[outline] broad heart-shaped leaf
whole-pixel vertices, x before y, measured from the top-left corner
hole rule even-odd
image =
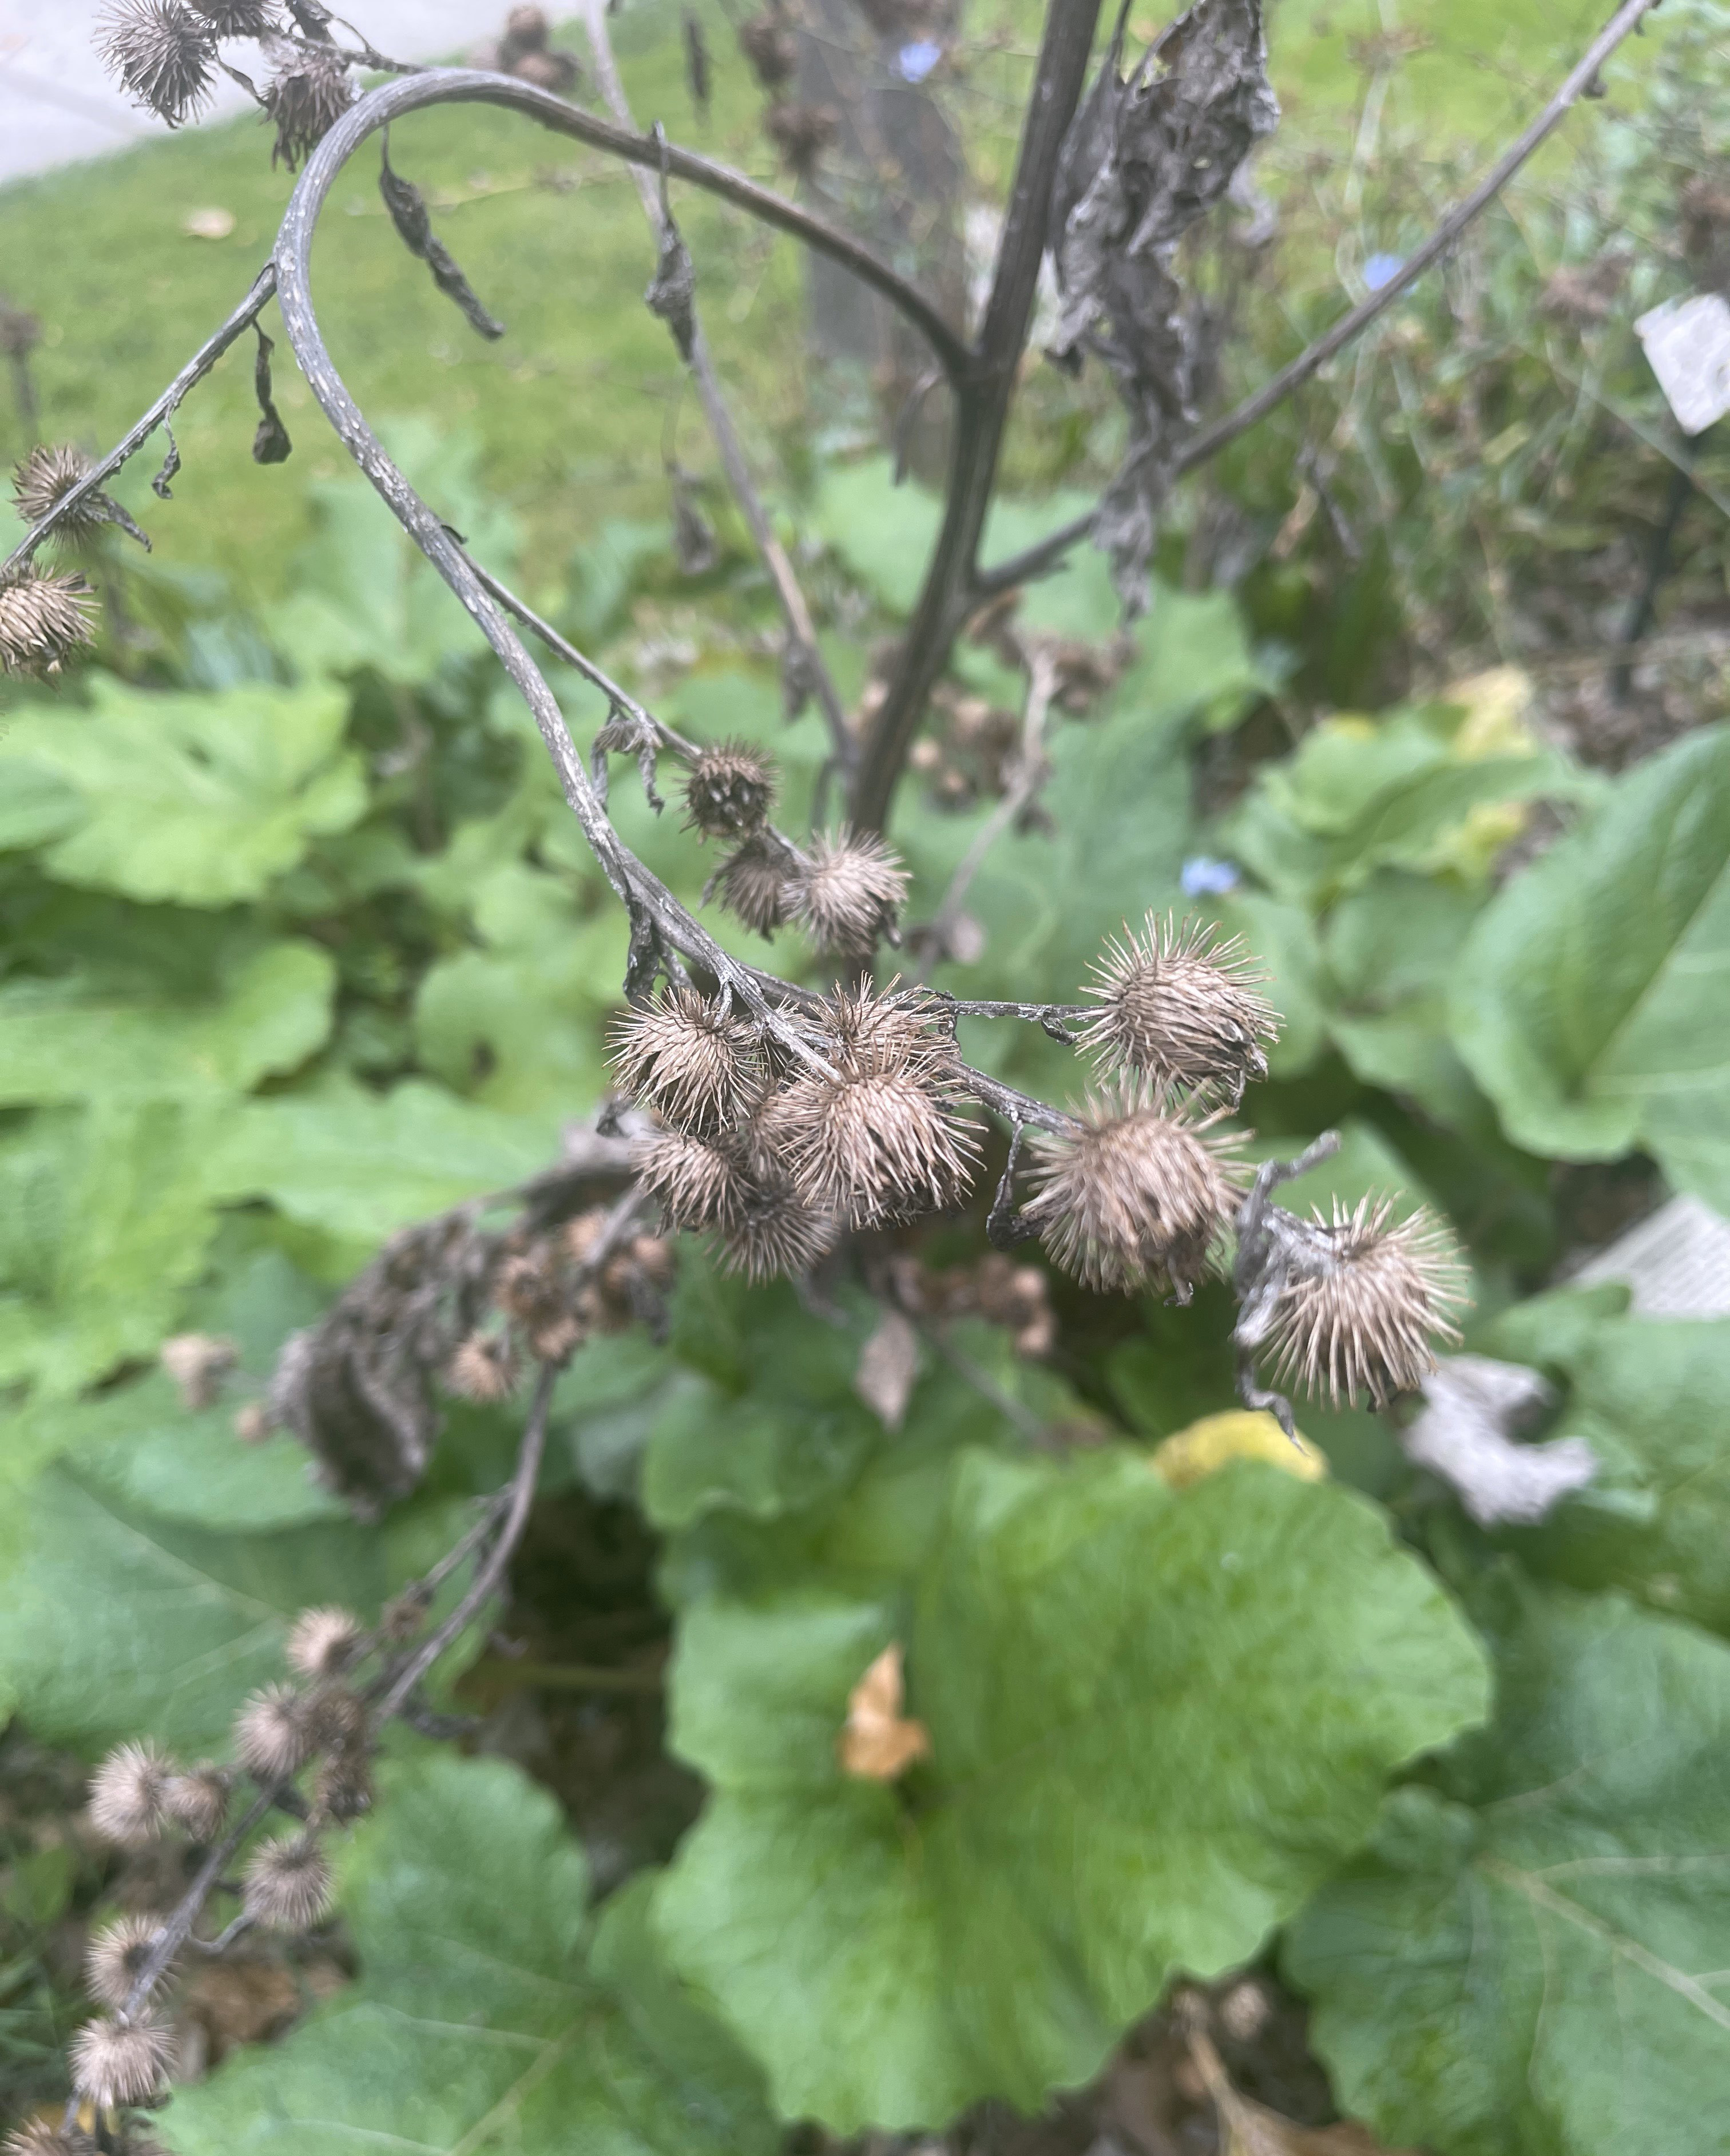
[[[1455,1044],[1516,1142],[1547,1156],[1599,1160],[1649,1146],[1674,1183],[1727,1209],[1730,1205],[1730,730],[1715,726],[1687,737],[1620,778],[1606,803],[1505,888],[1482,916],[1460,955],[1453,984],[1451,1024]]]
[[[1179,1495],[1137,1457],[1111,1452],[1065,1468],[968,1455],[958,1469],[946,1529],[916,1581],[911,1616],[894,1599],[850,1603],[819,1592],[696,1607],[683,1620],[674,1686],[674,1743],[714,1784],[710,1805],[659,1890],[656,1917],[675,1965],[705,1989],[765,2066],[782,2115],[814,2117],[836,2130],[938,2123],[988,2094],[1036,2107],[1048,2089],[1090,2077],[1121,2030],[1183,1969],[1206,1977],[1245,1958],[1368,1831],[1388,1774],[1483,1712],[1485,1672],[1472,1635],[1415,1560],[1397,1551],[1376,1508],[1342,1491],[1242,1462]],[[909,1712],[928,1727],[932,1755],[900,1786],[850,1779],[835,1755],[850,1690],[886,1641],[906,1640]]]
[[[743,2065],[728,2054],[724,2031],[705,2046],[691,2040],[694,2005],[670,2043],[664,1994],[629,2015],[586,1967],[587,1867],[552,1798],[501,1761],[429,1758],[386,1768],[376,1815],[357,1830],[340,1867],[338,1897],[360,1961],[359,1979],[279,2044],[247,2051],[172,2102],[156,2128],[174,2156],[332,2156],[332,2151],[396,2148],[434,2156],[475,2156],[492,2149],[545,2156],[769,2156],[778,2138]],[[626,1989],[649,1975],[663,1994],[671,1979],[629,1953],[615,1972]],[[718,2085],[706,2077],[718,2059],[725,2063]]]
[[[81,798],[83,819],[42,856],[46,872],[65,881],[140,900],[217,907],[260,896],[272,878],[300,861],[312,835],[347,829],[364,814],[367,793],[358,758],[341,748],[348,706],[343,691],[326,685],[291,690],[248,682],[218,692],[167,694],[134,688],[99,674],[91,676],[90,710],[63,706],[22,718],[7,744],[7,755],[57,776]]]
[[[203,1168],[210,1132],[207,1117],[167,1102],[142,1106],[42,1111],[0,1143],[0,1386],[33,1379],[44,1397],[65,1398],[128,1358],[151,1358],[173,1324],[183,1293],[199,1272],[217,1221],[203,1189]]]
[[[1374,1841],[1301,1915],[1286,1944],[1286,1973],[1312,1999],[1311,2041],[1330,2069],[1339,2102],[1391,2141],[1464,2156],[1726,2156],[1730,2135],[1730,1787],[1722,1768],[1730,1735],[1730,1648],[1684,1624],[1635,1610],[1617,1594],[1586,1599],[1529,1588],[1521,1591],[1502,1645],[1496,1721],[1440,1763],[1435,1789],[1409,1788],[1390,1799]]]
[[[42,1738],[94,1748],[143,1732],[190,1753],[222,1747],[234,1711],[252,1687],[283,1676],[282,1646],[288,1623],[304,1606],[338,1602],[370,1614],[391,1587],[390,1539],[341,1520],[261,1534],[218,1533],[155,1517],[121,1501],[64,1466],[52,1467],[38,1479],[25,1505],[21,1548],[0,1570],[0,1683],[11,1682],[33,1729]]]
[[[1568,1296],[1543,1297],[1507,1312],[1486,1336],[1485,1351],[1533,1363],[1566,1379],[1568,1391],[1554,1432],[1587,1437],[1601,1464],[1594,1482],[1564,1500],[1539,1527],[1509,1532],[1507,1538],[1530,1567],[1579,1587],[1620,1586],[1661,1609],[1730,1634],[1730,1321],[1667,1322],[1606,1315],[1583,1326]]]
[[[328,1034],[336,974],[329,955],[308,942],[288,940],[263,946],[236,944],[218,954],[215,975],[189,996],[133,971],[115,978],[90,973],[56,980],[14,979],[0,988],[0,1106],[97,1100],[108,1101],[246,1092],[267,1075],[290,1071],[316,1052]]]
[[[267,1198],[291,1219],[362,1244],[380,1242],[393,1230],[475,1195],[513,1185],[548,1163],[557,1153],[557,1124],[554,1118],[510,1116],[466,1102],[434,1086],[408,1081],[385,1096],[341,1086],[241,1104],[227,1120],[206,1165],[207,1187],[223,1199]]]

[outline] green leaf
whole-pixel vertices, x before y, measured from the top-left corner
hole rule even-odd
[[[83,806],[78,792],[50,770],[18,756],[0,756],[0,851],[39,847],[60,837],[83,819]]]
[[[878,1429],[862,1404],[839,1404],[823,1409],[748,1394],[733,1400],[711,1383],[693,1376],[673,1391],[652,1425],[644,1462],[641,1502],[650,1522],[660,1528],[681,1528],[710,1511],[731,1510],[763,1520],[805,1507],[846,1487],[874,1445]]]
[[[89,711],[63,706],[21,719],[8,739],[8,755],[58,778],[80,798],[82,820],[42,857],[48,874],[69,883],[136,898],[215,907],[260,896],[273,877],[299,863],[312,835],[347,829],[365,813],[367,792],[358,758],[341,748],[348,706],[345,694],[327,685],[289,690],[250,682],[214,693],[167,694],[141,690],[93,674]]]
[[[1286,1972],[1313,2002],[1310,2039],[1331,2071],[1340,2103],[1390,2141],[1460,2156],[1720,2156],[1730,2149],[1730,1795],[1721,1768],[1730,1732],[1730,1649],[1686,1625],[1635,1610],[1616,1595],[1589,1599],[1526,1589],[1502,1646],[1496,1722],[1441,1762],[1436,1789],[1410,1788],[1389,1799],[1373,1845],[1311,1903],[1287,1941]]]
[[[665,2002],[659,1996],[628,2017],[583,1965],[588,1870],[552,1798],[503,1762],[433,1758],[386,1768],[376,1817],[357,1831],[340,1868],[339,1899],[362,1965],[360,1979],[277,2046],[241,2052],[204,2084],[179,2093],[159,2128],[176,2156],[325,2156],[337,2149],[409,2147],[431,2156],[472,2156],[494,2148],[542,2156],[769,2156],[777,2138],[740,2062],[729,2058],[716,2087],[706,2078],[721,2051],[693,2045],[688,2026],[668,2045]],[[644,1959],[613,1931],[611,1965],[629,1989],[645,1974]],[[632,2025],[647,2020],[661,2042],[645,2044]]]
[[[293,595],[274,611],[270,624],[272,639],[305,676],[372,669],[390,682],[412,686],[429,683],[448,664],[485,649],[482,634],[366,479],[316,480],[308,487],[316,535],[295,560]],[[508,512],[489,502],[478,485],[479,441],[468,433],[442,434],[424,418],[388,422],[381,430],[391,454],[413,485],[466,540],[471,552],[502,574],[511,570],[515,528]]]
[[[172,1330],[185,1291],[200,1272],[216,1223],[201,1184],[209,1131],[207,1121],[167,1103],[150,1106],[40,1113],[0,1147],[0,1384],[33,1378],[46,1397],[66,1397],[131,1357],[153,1359],[162,1338]]]
[[[266,1198],[292,1219],[362,1244],[377,1244],[393,1230],[479,1194],[510,1187],[546,1166],[557,1153],[557,1125],[552,1119],[508,1116],[455,1098],[441,1088],[409,1081],[384,1096],[340,1087],[243,1105],[228,1119],[206,1164],[207,1187],[223,1199]]]
[[[1727,1209],[1730,1204],[1730,731],[1717,726],[1688,737],[1620,778],[1605,805],[1506,887],[1485,912],[1460,957],[1452,993],[1452,1029],[1458,1049],[1517,1142],[1547,1156],[1601,1160],[1647,1145],[1675,1183]]]
[[[696,1607],[684,1619],[674,1680],[674,1743],[714,1784],[710,1804],[657,1894],[657,1920],[676,1966],[707,1993],[766,2066],[781,2114],[815,2117],[835,2129],[937,2123],[988,2094],[1035,2108],[1051,2087],[1083,2082],[1179,1968],[1204,1977],[1246,1958],[1367,1832],[1389,1772],[1482,1712],[1482,1661],[1467,1629],[1371,1506],[1341,1491],[1242,1463],[1178,1496],[1136,1458],[1112,1452],[1064,1469],[967,1456],[938,1547],[920,1572],[910,1626],[891,1599],[850,1602],[819,1592]],[[928,1727],[932,1757],[899,1787],[850,1779],[835,1752],[853,1685],[897,1630],[907,1640],[908,1711]]]
[[[63,1466],[44,1472],[31,1491],[23,1526],[23,1553],[0,1572],[0,1681],[10,1680],[35,1734],[49,1741],[95,1747],[142,1732],[190,1753],[222,1747],[234,1710],[250,1689],[283,1675],[282,1647],[288,1624],[302,1607],[335,1601],[370,1614],[388,1592],[386,1541],[345,1520],[260,1534],[218,1533],[156,1517],[127,1504]]]
[[[327,953],[298,940],[259,946],[237,940],[218,955],[218,973],[196,995],[176,994],[168,983],[131,972],[118,978],[94,971],[55,981],[16,978],[0,988],[0,1104],[133,1100],[246,1092],[268,1075],[291,1071],[316,1051],[329,1033],[336,972]]]
[[[1517,1309],[1491,1334],[1491,1352],[1514,1352],[1565,1377],[1569,1389],[1555,1431],[1588,1438],[1601,1465],[1594,1482],[1565,1500],[1540,1527],[1510,1537],[1526,1563],[1578,1587],[1620,1586],[1667,1611],[1730,1633],[1730,1434],[1724,1408],[1730,1394],[1730,1322],[1668,1322],[1600,1315],[1591,1323],[1575,1326],[1563,1297],[1544,1299],[1562,1305],[1552,1327],[1521,1328]],[[1524,1347],[1502,1348],[1525,1330]]]

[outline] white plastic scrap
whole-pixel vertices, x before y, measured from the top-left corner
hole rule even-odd
[[[1626,1282],[1631,1291],[1630,1313],[1638,1317],[1710,1319],[1730,1316],[1730,1224],[1696,1197],[1683,1195],[1672,1199],[1575,1270],[1565,1284],[1583,1286],[1609,1281]]]
[[[1400,1440],[1409,1459],[1447,1481],[1470,1515],[1482,1527],[1507,1522],[1532,1524],[1542,1519],[1563,1496],[1591,1481],[1599,1464],[1588,1440],[1569,1436],[1534,1445],[1514,1443],[1507,1434],[1532,1412],[1551,1404],[1555,1395],[1543,1377],[1527,1368],[1472,1355],[1446,1358],[1422,1386],[1426,1406]]]
[[[1636,318],[1635,326],[1654,373],[1681,429],[1686,435],[1697,435],[1730,411],[1730,305],[1717,293],[1701,293],[1684,300],[1666,301]]]

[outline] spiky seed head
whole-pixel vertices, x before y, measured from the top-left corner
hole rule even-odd
[[[643,1187],[660,1203],[668,1227],[696,1231],[726,1227],[740,1217],[747,1182],[732,1148],[670,1129],[639,1141],[633,1148],[633,1163]]]
[[[763,117],[763,128],[788,168],[804,178],[814,173],[824,151],[833,146],[839,132],[839,114],[834,107],[785,101],[772,105]]]
[[[307,1609],[299,1614],[289,1633],[285,1655],[290,1667],[303,1676],[316,1678],[339,1675],[352,1666],[364,1642],[366,1630],[354,1613],[336,1605]]]
[[[162,1801],[167,1815],[199,1845],[214,1841],[227,1815],[230,1784],[228,1774],[212,1763],[203,1763],[184,1774],[175,1775],[167,1784]]]
[[[709,1132],[731,1123],[742,1112],[761,1081],[761,1060],[752,1028],[714,999],[676,985],[653,1001],[629,1009],[614,1024],[612,1038],[613,1071],[621,1088],[634,1099],[655,1107],[668,1122],[682,1130]]]
[[[899,1064],[934,1077],[951,1075],[959,1065],[952,1031],[937,999],[919,989],[900,989],[893,981],[885,990],[865,980],[853,987],[842,986],[826,996],[816,1019],[814,1043],[825,1059],[853,1065]]]
[[[189,0],[189,4],[208,25],[212,33],[219,38],[258,38],[281,28],[280,10],[268,0]]]
[[[756,933],[767,938],[790,917],[788,861],[779,848],[755,837],[744,842],[721,865],[714,880],[723,906]]]
[[[94,459],[77,447],[64,444],[40,444],[32,449],[13,469],[13,490],[18,513],[27,526],[33,527],[48,517],[94,468]],[[110,519],[107,497],[99,490],[85,497],[57,526],[57,536],[75,545],[90,540]]]
[[[280,160],[292,172],[348,109],[357,93],[344,62],[329,47],[303,45],[267,85],[262,102],[277,131],[272,155],[273,167]]]
[[[741,737],[703,748],[685,781],[685,792],[687,815],[684,828],[699,829],[705,837],[738,838],[756,831],[762,824],[775,797],[777,773],[776,760],[756,743]]]
[[[798,45],[792,29],[773,13],[765,13],[749,18],[737,28],[738,42],[762,87],[773,91],[792,77],[798,65]]]
[[[1225,1223],[1235,1207],[1237,1171],[1230,1151],[1241,1139],[1213,1135],[1218,1113],[1204,1116],[1173,1098],[1167,1088],[1143,1081],[1087,1101],[1074,1132],[1040,1134],[1034,1141],[1035,1192],[1024,1211],[1059,1263],[1095,1290],[1132,1291],[1152,1286],[1186,1301],[1217,1255]]]
[[[215,48],[210,28],[178,0],[117,0],[100,21],[99,39],[103,59],[136,104],[158,115],[172,129],[195,115],[211,95]]]
[[[50,575],[27,569],[0,586],[0,671],[24,675],[55,675],[69,655],[90,642],[94,594],[82,574]]]
[[[234,1726],[234,1748],[244,1767],[262,1782],[274,1783],[295,1773],[311,1754],[313,1742],[305,1698],[293,1686],[273,1683],[253,1696],[241,1710]]]
[[[174,1763],[149,1743],[127,1743],[110,1753],[95,1771],[90,1786],[90,1816],[92,1827],[101,1838],[125,1847],[141,1847],[161,1834],[169,1818],[164,1800],[175,1771]]]
[[[116,2009],[123,2006],[146,1963],[161,1928],[154,1918],[129,1915],[97,1933],[91,1941],[85,1959],[87,1990],[101,2004]]]
[[[1317,1212],[1312,1218],[1319,1248],[1316,1272],[1290,1278],[1276,1306],[1266,1341],[1281,1382],[1333,1404],[1366,1398],[1378,1405],[1416,1387],[1436,1366],[1434,1340],[1456,1346],[1461,1337],[1452,1320],[1466,1302],[1466,1273],[1451,1236],[1424,1208],[1395,1223],[1392,1199],[1369,1196],[1349,1211],[1336,1199],[1331,1219]]]
[[[1240,1097],[1245,1083],[1266,1076],[1266,1050],[1279,1037],[1278,1015],[1254,988],[1267,978],[1241,942],[1203,921],[1162,919],[1149,912],[1139,935],[1125,927],[1123,939],[1109,939],[1103,957],[1092,965],[1098,981],[1083,990],[1103,1006],[1080,1030],[1080,1040],[1103,1070],[1124,1070],[1161,1081],[1193,1086],[1218,1082]]]
[[[68,2046],[74,2090],[100,2112],[139,2103],[160,2092],[173,2055],[173,2041],[169,2030],[151,2022],[101,2017],[83,2025]]]
[[[42,2118],[30,2121],[11,2133],[3,2144],[4,2156],[95,2156],[95,2144],[75,2128],[64,2130]]]
[[[326,1681],[306,1699],[305,1709],[311,1748],[316,1753],[345,1753],[361,1746],[367,1727],[367,1709],[362,1698],[346,1685]]]
[[[834,1077],[814,1071],[793,1081],[767,1105],[762,1120],[762,1142],[784,1163],[798,1198],[814,1212],[834,1216],[859,1228],[948,1210],[966,1196],[978,1158],[978,1139],[956,1111],[952,1087],[941,1070],[901,1054],[864,1051],[839,1065]]]
[[[178,1391],[182,1404],[191,1412],[212,1407],[220,1394],[223,1381],[238,1363],[238,1350],[233,1340],[198,1333],[177,1335],[163,1342],[159,1350],[159,1363]]]
[[[715,1237],[715,1248],[723,1269],[756,1283],[778,1276],[795,1277],[809,1272],[834,1246],[841,1230],[838,1220],[805,1204],[785,1178],[752,1178],[736,1215]]]
[[[331,1900],[332,1881],[330,1864],[316,1837],[306,1832],[270,1839],[260,1845],[247,1864],[243,1879],[243,1908],[254,1921],[266,1928],[294,1932],[305,1931],[328,1912]]]
[[[456,1349],[446,1373],[446,1385],[458,1397],[481,1405],[496,1404],[509,1398],[517,1385],[519,1375],[516,1356],[509,1338],[504,1334],[478,1331],[467,1337]]]
[[[790,911],[824,954],[858,959],[870,957],[879,941],[892,932],[911,879],[896,855],[874,834],[851,834],[845,830],[821,835],[814,843],[809,865],[788,883]]]
[[[370,1810],[374,1800],[374,1789],[369,1765],[362,1754],[338,1753],[321,1764],[313,1779],[312,1799],[315,1818],[338,1825],[348,1824]]]

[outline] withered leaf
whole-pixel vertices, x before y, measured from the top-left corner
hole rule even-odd
[[[886,1311],[861,1350],[854,1382],[855,1393],[891,1431],[899,1429],[918,1372],[918,1334],[909,1319],[898,1311]]]
[[[1067,134],[1054,188],[1052,244],[1063,305],[1049,353],[1072,372],[1091,352],[1110,367],[1131,423],[1126,459],[1100,504],[1093,536],[1111,556],[1121,598],[1132,613],[1145,604],[1146,569],[1177,446],[1194,419],[1194,396],[1204,358],[1202,312],[1187,300],[1173,268],[1177,242],[1224,192],[1254,142],[1276,126],[1279,109],[1268,81],[1262,0],[1201,0],[1159,35],[1127,78],[1120,71],[1128,0],[1125,0],[1107,54]]]
[[[855,1778],[879,1781],[894,1781],[916,1761],[930,1754],[929,1732],[920,1721],[904,1717],[903,1650],[898,1642],[891,1644],[873,1661],[850,1695],[847,1719],[837,1748],[844,1771]]]

